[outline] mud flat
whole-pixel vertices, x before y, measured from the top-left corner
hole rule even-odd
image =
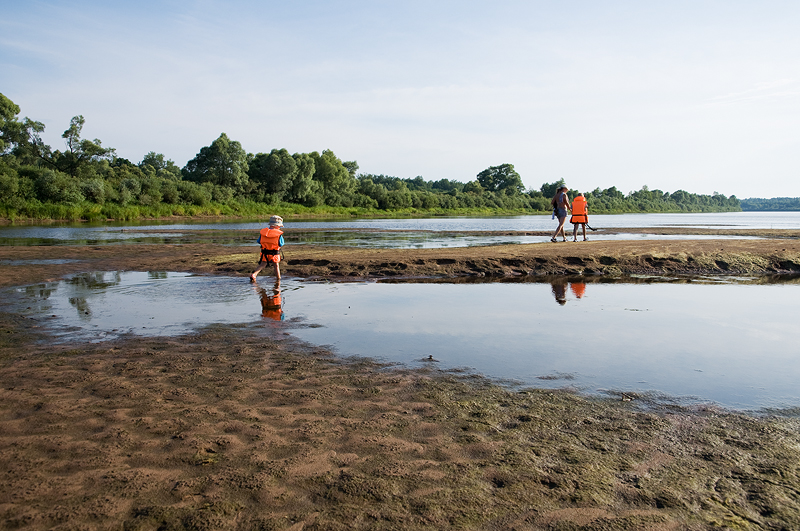
[[[800,231],[740,231],[749,236],[761,236],[765,239],[641,240],[567,242],[433,249],[372,249],[291,244],[291,230],[286,231],[285,261],[281,265],[283,274],[308,278],[355,279],[398,277],[405,278],[476,276],[494,277],[559,274],[606,275],[635,274],[671,274],[752,275],[800,273]],[[142,271],[185,271],[198,273],[248,276],[255,267],[259,250],[251,243],[242,246],[201,243],[153,245],[53,246],[0,247],[0,286],[23,285],[85,271],[137,270]],[[241,231],[237,237],[244,241],[252,242],[252,233]],[[733,231],[713,231],[727,236]],[[191,242],[191,231],[182,231]],[[213,231],[203,231],[203,238]],[[646,229],[625,229],[629,232]]]
[[[322,348],[301,343],[274,326],[214,326],[183,337],[135,338],[99,343],[52,344],[39,321],[0,312],[0,529],[325,529],[637,529],[800,529],[800,424],[792,413],[749,415],[707,407],[687,408],[650,402],[638,395],[590,399],[560,390],[511,389],[474,375],[388,367],[366,360],[341,359]],[[582,267],[582,274],[614,274],[618,271],[734,273],[797,271],[800,248],[794,239],[737,241],[597,242],[415,251],[376,251],[287,246],[286,274],[342,278],[392,276],[543,274]],[[251,270],[255,252],[249,248],[190,244],[178,246],[28,247],[0,249],[0,271],[4,286],[28,284],[81,271],[118,270],[183,271],[244,276]]]

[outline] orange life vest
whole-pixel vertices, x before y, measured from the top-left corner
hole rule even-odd
[[[571,290],[575,296],[579,299],[584,295],[586,288],[586,284],[581,282],[579,283],[571,283],[570,286]]]
[[[572,216],[570,222],[574,224],[579,223],[588,223],[587,206],[586,199],[582,196],[577,196],[573,199],[572,208]]]
[[[267,261],[276,263],[280,262],[280,239],[283,233],[282,231],[276,228],[267,227],[260,231],[261,259]]]
[[[281,294],[279,292],[276,294],[262,296],[262,316],[270,318],[279,321],[283,319],[283,315]]]

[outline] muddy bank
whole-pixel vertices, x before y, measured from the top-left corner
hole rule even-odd
[[[709,408],[688,409],[622,394],[604,399],[583,397],[563,391],[509,389],[476,376],[427,370],[408,371],[361,360],[340,360],[324,349],[297,342],[272,321],[256,326],[217,327],[175,338],[131,338],[112,342],[52,345],[34,320],[0,312],[0,529],[195,529],[199,530],[492,529],[545,530],[800,529],[800,428],[795,418],[750,416]],[[513,277],[562,273],[604,276],[625,273],[757,274],[800,270],[800,245],[796,240],[608,241],[429,250],[370,250],[292,245],[289,231],[284,274],[338,279],[371,278]],[[253,245],[229,246],[202,243],[182,245],[129,245],[42,247],[0,247],[0,282],[4,286],[29,284],[86,271],[183,271],[240,276],[245,283],[258,255]]]
[[[492,277],[563,274],[602,275],[638,274],[780,274],[800,272],[800,240],[789,238],[752,240],[668,240],[568,242],[437,249],[371,249],[292,244],[288,230],[282,272],[289,276],[344,279],[401,277],[406,278],[472,276]],[[239,276],[249,275],[255,267],[259,252],[255,245],[221,245],[205,243],[191,243],[178,245],[36,246],[22,247],[0,247],[0,285],[21,285],[83,271],[135,270],[150,271],[181,271]],[[249,239],[249,233],[240,237]]]
[[[0,315],[0,527],[7,529],[284,529],[299,530],[402,529],[794,529],[800,527],[800,436],[796,421],[776,418],[756,418],[705,408],[690,410],[665,405],[641,408],[640,396],[586,399],[569,393],[535,389],[511,390],[474,376],[383,367],[368,361],[342,361],[323,349],[301,344],[271,326],[216,327],[178,338],[136,338],[108,343],[49,346],[26,318]]]

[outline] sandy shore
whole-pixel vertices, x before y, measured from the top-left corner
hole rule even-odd
[[[435,249],[378,249],[348,248],[312,245],[292,245],[292,231],[287,229],[282,274],[307,278],[357,279],[362,278],[414,278],[450,276],[481,276],[492,277],[561,274],[606,275],[635,274],[708,274],[715,275],[800,273],[800,231],[757,230],[735,231],[694,229],[697,234],[758,236],[764,239],[640,240],[607,240]],[[149,245],[59,246],[0,247],[0,286],[23,285],[85,271],[139,270],[144,271],[176,271],[243,276],[252,273],[258,259],[258,247],[253,245],[253,234],[249,231],[216,231],[221,238],[242,242],[241,246],[201,243]],[[626,229],[626,232],[665,234],[685,233],[688,229]],[[193,232],[181,230],[184,239],[207,239],[211,231]]]
[[[553,529],[800,529],[800,429],[796,420],[783,417],[755,417],[708,408],[689,409],[644,403],[639,397],[587,398],[560,391],[508,389],[473,375],[384,367],[366,360],[340,360],[321,348],[300,343],[277,327],[214,327],[176,338],[136,338],[96,344],[52,344],[34,320],[0,312],[0,529],[315,529]],[[500,246],[488,248],[398,251],[286,246],[285,275],[334,278],[418,277],[463,275],[512,276],[557,273],[607,275],[625,273],[770,274],[800,270],[800,243],[793,238],[761,240],[625,241]],[[0,282],[4,286],[30,284],[76,272],[109,270],[188,271],[246,277],[257,258],[253,246],[189,244],[85,247],[0,247]]]

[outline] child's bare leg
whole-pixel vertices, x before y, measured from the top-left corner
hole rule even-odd
[[[257,268],[250,276],[251,281],[254,282],[256,281],[256,278],[259,272],[262,271],[265,266],[266,266],[266,262],[260,262],[258,267]]]

